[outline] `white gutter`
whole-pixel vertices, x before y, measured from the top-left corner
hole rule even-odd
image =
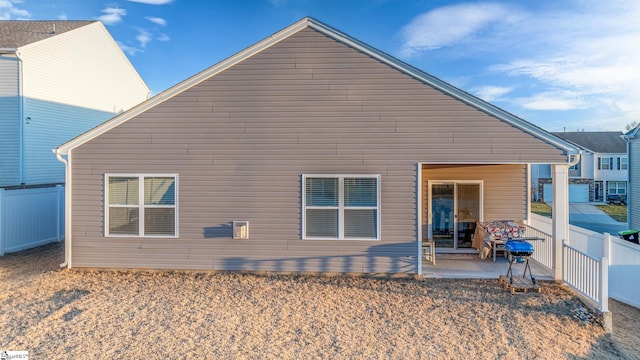
[[[69,163],[70,151],[66,160],[63,156],[57,149],[52,149],[58,160],[65,165],[65,234],[64,238],[65,244],[65,261],[59,267],[64,267],[71,268],[71,255],[72,251],[71,244],[72,237],[70,229],[71,225],[71,198],[72,193],[70,189],[71,187],[71,168]]]

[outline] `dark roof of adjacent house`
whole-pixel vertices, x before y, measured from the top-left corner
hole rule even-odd
[[[553,134],[577,145],[584,149],[599,153],[627,153],[626,142],[621,138],[622,132],[616,131],[603,131],[601,132],[554,132]]]
[[[0,21],[0,48],[17,48],[39,41],[43,40],[80,27],[84,26],[97,21],[70,21],[62,20],[42,21],[20,20],[10,20],[8,21]]]

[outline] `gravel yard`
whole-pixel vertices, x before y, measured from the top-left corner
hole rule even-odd
[[[220,359],[452,359],[640,359],[640,310],[611,300],[614,334],[606,334],[598,324],[594,323],[577,298],[557,284],[544,283],[542,293],[511,294],[495,280],[413,279],[387,279],[360,277],[188,272],[133,272],[61,270],[58,265],[63,261],[63,246],[59,243],[0,257],[0,350],[27,350],[31,359],[205,358]]]

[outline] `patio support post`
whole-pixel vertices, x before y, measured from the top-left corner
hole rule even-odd
[[[557,164],[552,166],[552,235],[554,243],[553,246],[553,268],[554,280],[558,281],[562,281],[563,267],[563,256],[562,252],[564,240],[569,241],[569,213],[568,190],[568,170],[569,166],[566,164]]]

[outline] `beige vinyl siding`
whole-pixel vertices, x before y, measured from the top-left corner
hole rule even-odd
[[[24,96],[36,100],[62,104],[72,107],[80,107],[113,114],[122,112],[136,105],[147,98],[149,89],[101,22],[98,21],[25,46],[20,49],[24,67]]]
[[[13,56],[0,56],[0,163],[0,186],[20,185],[20,141],[21,135],[20,131],[21,121],[19,89],[19,62],[17,58]]]
[[[417,269],[416,183],[418,162],[470,162],[524,163],[530,161],[558,162],[566,159],[561,151],[473,108],[312,30],[306,29],[183,92],[73,150],[73,267],[167,268],[225,270],[230,269],[294,271],[414,273]],[[301,240],[301,178],[303,174],[364,174],[381,176],[381,241],[350,240],[338,241]],[[103,173],[121,173],[174,173],[179,175],[179,239],[121,238],[103,238]],[[250,221],[250,240],[231,240],[232,220]],[[523,174],[519,172],[517,181],[523,181]]]
[[[52,149],[147,99],[149,89],[101,23],[95,22],[25,46],[20,49],[23,66],[23,75],[24,117],[32,119],[24,124],[24,182],[30,185],[64,182],[64,165],[58,161],[51,152]]]
[[[516,221],[521,221],[526,218],[527,202],[526,179],[526,165],[479,165],[457,166],[433,166],[425,165],[422,171],[423,189],[422,197],[424,206],[422,225],[427,223],[427,213],[426,209],[429,201],[428,196],[428,181],[459,180],[483,180],[483,220],[488,221],[508,219]]]

